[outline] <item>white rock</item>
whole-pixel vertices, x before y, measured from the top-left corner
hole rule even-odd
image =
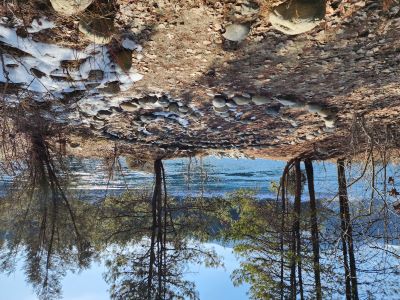
[[[249,104],[251,99],[249,98],[248,98],[241,96],[235,96],[234,98],[233,96],[233,101],[239,106]]]
[[[183,106],[181,106],[178,108],[179,112],[183,113],[187,113],[189,111],[189,107],[185,105]]]
[[[69,16],[72,15],[77,14],[85,10],[93,1],[94,0],[50,0],[51,3],[54,9],[55,10],[61,14]]]
[[[285,99],[277,98],[277,101],[283,105],[285,106],[292,107],[296,107],[300,105],[298,103],[291,100]]]
[[[315,136],[312,134],[307,134],[306,136],[306,140],[311,140],[315,139]]]
[[[163,98],[158,99],[157,103],[158,105],[163,107],[166,108],[169,106],[169,100],[167,98],[161,97]]]
[[[335,128],[335,119],[331,118],[324,118],[324,120],[326,128]]]
[[[231,41],[239,42],[245,39],[248,34],[250,30],[250,26],[243,24],[231,24],[226,27],[226,31],[223,35],[224,38]]]
[[[226,102],[226,104],[228,107],[233,109],[237,107],[236,103],[234,101],[230,100]]]
[[[124,110],[125,111],[131,112],[136,111],[139,109],[138,105],[135,104],[130,102],[120,103],[120,108]]]
[[[226,100],[222,97],[214,97],[213,101],[212,102],[214,107],[218,108],[222,108],[226,106]]]
[[[125,38],[122,42],[122,47],[129,50],[135,50],[137,48],[137,44],[133,41],[131,39]]]
[[[214,111],[218,113],[227,113],[228,111],[228,107],[224,106],[225,107],[219,107],[221,108],[214,107]]]
[[[333,115],[335,114],[327,108],[322,106],[318,104],[307,104],[307,110],[312,113],[316,113],[321,117],[326,118]]]
[[[252,101],[257,105],[262,105],[267,104],[271,102],[271,99],[268,98],[264,96],[257,95],[252,97]]]
[[[157,118],[154,116],[145,115],[141,115],[140,118],[140,119],[143,123],[147,123],[151,122]]]

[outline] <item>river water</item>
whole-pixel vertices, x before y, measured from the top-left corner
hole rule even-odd
[[[243,159],[206,157],[202,159],[173,159],[164,161],[168,193],[173,196],[183,198],[188,196],[221,197],[240,189],[251,189],[255,191],[258,198],[263,199],[277,197],[270,188],[272,182],[278,182],[286,162],[261,159]],[[125,159],[121,158],[111,177],[107,172],[102,161],[93,159],[83,160],[71,159],[69,164],[71,182],[69,188],[89,202],[102,200],[106,196],[119,195],[128,189],[135,190],[152,189],[154,179],[152,174],[133,170],[128,167]],[[225,267],[209,268],[200,263],[189,262],[183,266],[183,278],[194,283],[200,299],[248,299],[249,284],[234,286],[230,277],[235,269],[239,269],[241,259],[233,253],[232,245],[221,242],[209,241],[200,245],[206,249],[213,249],[221,259]],[[87,269],[77,272],[66,270],[61,280],[62,294],[63,299],[72,300],[94,300],[109,299],[109,285],[104,281],[104,277],[110,271],[104,264],[113,256],[112,244],[97,254],[100,258],[92,262]],[[0,273],[0,281],[1,299],[14,300],[38,299],[31,284],[27,283],[27,279],[25,263],[28,255],[26,251],[20,251],[15,257],[15,264],[9,275]],[[316,191],[318,199],[331,199],[336,195],[337,187],[336,166],[331,163],[320,163],[314,162],[314,166]],[[364,185],[360,182],[350,188],[351,199],[362,198]],[[13,178],[3,176],[3,192],[9,186]],[[390,166],[389,171],[393,174],[398,174],[397,166]],[[133,242],[125,246],[134,248],[137,243]],[[354,166],[353,170],[359,170],[363,166]],[[303,199],[307,200],[307,187]],[[334,204],[331,208],[336,209]]]

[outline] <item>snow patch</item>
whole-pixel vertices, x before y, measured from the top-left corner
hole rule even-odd
[[[16,29],[0,25],[0,43],[19,50],[19,55],[3,53],[4,65],[0,67],[0,82],[6,82],[19,85],[22,90],[37,93],[35,98],[38,102],[45,97],[56,98],[61,98],[76,91],[84,92],[78,105],[82,111],[90,115],[95,115],[99,109],[106,109],[114,105],[119,105],[122,99],[111,100],[115,92],[112,88],[108,89],[109,85],[115,86],[117,91],[126,91],[137,81],[144,77],[132,68],[127,71],[122,70],[120,66],[111,60],[111,55],[106,46],[92,44],[82,51],[51,44],[34,41],[31,37],[24,38],[17,35]],[[55,27],[54,23],[44,18],[32,22],[29,32],[37,32],[44,29]],[[140,48],[133,41],[124,40],[125,46],[134,49]]]
[[[27,29],[28,33],[34,33],[38,32],[42,30],[54,28],[55,26],[54,22],[48,20],[47,18],[43,17],[42,18],[33,20],[30,26],[31,27]]]
[[[183,118],[178,116],[174,113],[166,112],[154,112],[153,115],[157,116],[161,116],[175,121],[179,123],[182,126],[186,128],[189,124],[189,121]]]

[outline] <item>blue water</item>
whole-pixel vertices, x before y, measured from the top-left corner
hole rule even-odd
[[[208,157],[201,160],[192,160],[190,173],[188,170],[188,159],[177,159],[164,161],[169,193],[176,196],[190,195],[195,196],[203,195],[208,196],[214,195],[222,196],[240,188],[255,189],[259,197],[266,198],[275,198],[274,194],[269,190],[269,186],[272,181],[278,182],[286,162],[257,159],[239,159]],[[102,163],[97,160],[71,161],[72,187],[84,196],[95,196],[100,199],[106,194],[123,192],[126,188],[138,189],[151,188],[153,181],[153,175],[129,170],[122,158],[121,163],[121,169],[115,172],[113,178],[109,178]],[[230,274],[234,269],[239,267],[239,262],[233,254],[231,248],[214,244],[215,251],[224,258],[225,268],[211,269],[198,265],[189,265],[186,278],[195,281],[201,299],[208,300],[237,300],[246,299],[247,286],[234,287],[230,279]],[[77,274],[68,273],[62,282],[64,299],[71,300],[96,300],[109,299],[107,286],[102,277],[106,267],[95,263],[89,269]],[[25,283],[25,278],[19,262],[19,268],[9,277],[0,272],[0,300],[24,300],[37,299],[30,286]],[[318,198],[324,198],[328,199],[336,194],[337,188],[336,166],[331,163],[314,163],[315,187]],[[362,181],[351,188],[353,195],[359,197],[368,196]],[[397,167],[390,166],[389,174],[398,174]],[[8,186],[12,179],[8,177],[3,177],[3,184]],[[307,189],[305,191],[303,200],[307,198]],[[348,180],[351,181],[351,173]]]
[[[177,196],[222,196],[241,188],[256,190],[259,197],[266,198],[274,198],[275,194],[270,191],[270,183],[279,181],[286,162],[261,159],[242,159],[208,157],[201,159],[192,159],[188,173],[189,159],[176,159],[164,161],[169,194]],[[79,163],[72,162],[72,173],[75,177],[75,188],[83,192],[91,191],[101,197],[107,194],[120,192],[127,188],[134,189],[152,188],[153,175],[131,170],[127,167],[123,159],[120,160],[122,169],[116,168],[111,180],[105,170],[100,160],[85,160]],[[336,165],[329,163],[314,163],[316,190],[322,198],[334,194],[336,187]]]

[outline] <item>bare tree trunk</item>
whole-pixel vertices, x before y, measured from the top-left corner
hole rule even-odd
[[[153,271],[155,259],[155,254],[154,250],[155,246],[156,228],[155,217],[156,219],[156,210],[154,206],[152,206],[153,225],[151,229],[152,231],[150,243],[150,256],[149,267],[147,283],[147,300],[151,300],[152,298],[152,293],[151,295],[152,287],[153,275]]]
[[[285,221],[285,212],[286,208],[285,201],[285,184],[286,176],[285,171],[283,177],[282,175],[281,184],[282,197],[281,206],[281,222],[280,243],[280,253],[281,257],[280,266],[280,300],[284,300],[284,243]]]
[[[346,243],[347,241],[350,266],[351,295],[351,299],[355,300],[359,300],[358,293],[358,287],[356,269],[356,264],[354,252],[352,229],[349,210],[349,203],[347,191],[346,175],[345,174],[344,160],[340,158],[337,162],[338,168],[339,198],[341,210],[342,228],[343,233]]]
[[[155,183],[152,200],[152,232],[150,244],[150,257],[148,277],[147,286],[147,299],[150,300],[153,298],[151,293],[152,289],[152,284],[154,271],[154,267],[156,258],[155,251],[156,237],[158,237],[158,233],[160,229],[158,225],[158,219],[159,203],[161,202],[162,182],[162,164],[161,160],[156,160],[154,163],[155,179]]]
[[[165,277],[167,272],[167,236],[168,214],[167,207],[168,209],[167,196],[167,190],[165,172],[163,165],[161,165],[162,174],[162,178],[164,190],[164,208],[163,239],[162,243],[163,257],[163,288],[162,299],[166,299],[166,287],[167,281]]]
[[[296,231],[292,230],[291,250],[292,257],[291,258],[290,267],[291,271],[290,276],[290,299],[295,300],[296,298],[297,291],[296,274],[296,239],[295,232]]]
[[[280,266],[280,299],[283,300],[285,295],[284,269],[284,243],[285,227],[286,203],[286,185],[287,177],[289,170],[293,163],[291,159],[286,165],[282,176],[280,185],[281,197],[281,221],[280,244],[280,253],[281,257]],[[279,198],[279,189],[278,192],[278,197],[277,201]]]
[[[301,208],[301,175],[300,160],[295,160],[295,165],[296,187],[294,205],[294,229],[296,240],[296,258],[298,269],[298,278],[300,295],[300,299],[303,300],[304,298],[303,284],[302,275],[302,267],[301,244],[301,234],[300,230]]]
[[[346,239],[345,234],[346,227],[345,222],[343,217],[344,215],[344,210],[343,205],[344,204],[340,203],[341,227],[341,238],[342,244],[343,260],[345,275],[346,300],[350,300],[352,299],[351,286],[350,276],[348,260],[348,256]]]
[[[320,275],[320,255],[319,250],[320,246],[319,241],[318,218],[317,213],[315,193],[314,186],[314,182],[313,167],[311,159],[305,159],[304,162],[307,176],[309,193],[311,214],[310,218],[311,228],[311,234],[313,254],[313,263],[315,284],[315,288],[316,300],[322,300],[322,291]]]
[[[158,277],[158,290],[156,299],[161,300],[162,298],[162,292],[163,270],[162,271],[163,264],[163,242],[162,244],[163,238],[163,224],[162,220],[163,220],[162,208],[163,204],[161,191],[162,189],[162,163],[160,159],[160,164],[159,168],[160,176],[161,179],[159,183],[157,182],[155,183],[160,185],[160,194],[158,195],[157,204],[157,250],[158,254],[157,257],[157,265],[158,269],[157,273]]]

